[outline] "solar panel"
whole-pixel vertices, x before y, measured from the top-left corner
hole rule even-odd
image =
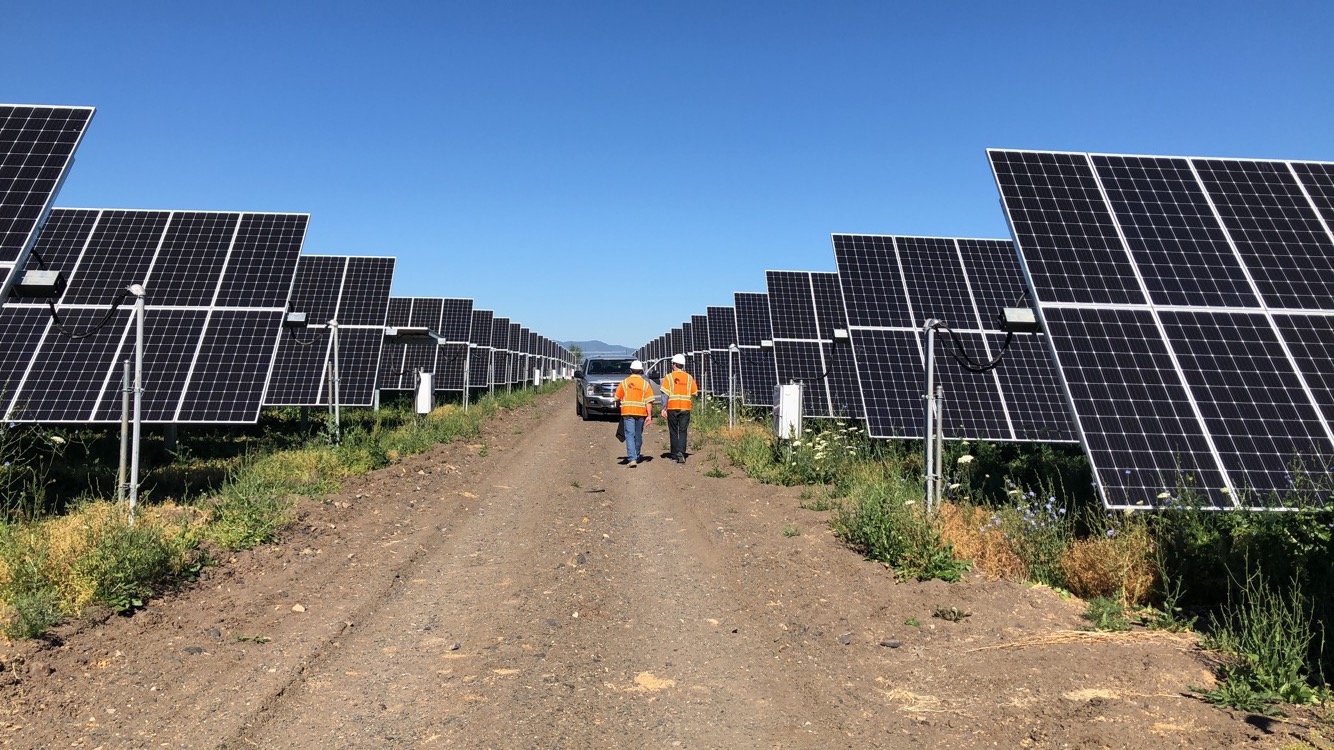
[[[470,363],[469,384],[470,388],[489,388],[492,382],[492,361],[493,311],[485,310],[474,310],[472,314],[470,341],[472,348],[469,358]]]
[[[859,382],[871,437],[879,438],[922,438],[925,338],[921,329],[928,318],[944,321],[954,335],[938,334],[936,375],[944,390],[943,427],[947,439],[1066,442],[1076,439],[1057,373],[1037,334],[1016,334],[999,367],[987,373],[973,373],[960,366],[951,354],[956,341],[973,361],[990,361],[1002,351],[1005,338],[993,321],[1002,308],[1018,305],[1026,294],[1022,273],[1011,242],[1000,240],[863,235],[833,235],[833,243]]]
[[[491,385],[492,389],[501,385],[508,386],[511,382],[510,374],[509,329],[510,322],[508,317],[494,316],[492,320],[492,376]]]
[[[416,372],[436,373],[438,345],[435,341],[404,341],[389,339],[383,342],[380,368],[377,381],[381,390],[411,391],[416,389]],[[424,328],[433,333],[437,333],[443,302],[438,298],[408,297],[390,297],[385,324],[387,328],[407,327]]]
[[[692,375],[696,378],[702,391],[711,392],[710,378],[711,376],[709,356],[710,347],[707,315],[697,314],[691,316],[693,349],[689,358]]]
[[[64,330],[55,323],[42,300],[13,300],[0,311],[0,328],[14,345],[1,361],[5,412],[9,421],[86,423],[118,421],[122,360],[132,358],[135,338],[129,303],[109,313],[131,283],[146,288],[143,413],[144,422],[254,423],[265,392],[308,218],[305,214],[276,214],[54,208],[32,249],[48,268],[61,270],[68,278],[67,290],[54,304]]]
[[[739,370],[742,402],[749,405],[772,406],[774,386],[777,382],[772,346],[762,347],[762,342],[772,341],[768,295],[763,293],[745,293],[739,292],[734,294],[737,337],[740,354]]]
[[[736,344],[735,312],[732,307],[710,306],[705,309],[708,329],[709,361],[713,370],[711,381],[709,385],[710,393],[725,397],[729,395],[730,387],[728,380],[730,365],[733,378],[735,375],[736,363],[732,358],[731,347]]]
[[[90,107],[35,106],[0,104],[0,303],[7,299],[12,285],[16,282],[16,271],[23,267],[69,168],[95,110]]]
[[[338,322],[338,392],[340,404],[347,406],[373,406],[379,372],[394,264],[394,258],[358,256],[307,256],[299,258],[288,310],[307,314],[307,326],[299,329],[284,328],[265,401],[268,406],[316,406],[330,402],[330,369],[333,365],[333,341],[328,322]]]
[[[526,378],[524,368],[526,364],[522,351],[522,343],[526,338],[523,334],[523,327],[518,322],[511,322],[510,327],[509,340],[510,362],[510,385],[522,385]]]
[[[992,150],[988,156],[1104,503],[1123,508],[1161,505],[1185,484],[1217,507],[1281,507],[1303,471],[1327,483],[1329,460],[1334,454],[1328,375],[1334,368],[1329,342],[1334,302],[1334,217],[1329,200],[1334,165],[1326,163]]]
[[[838,288],[838,274],[788,271],[766,271],[776,376],[779,383],[800,382],[805,384],[803,391],[803,414],[809,417],[864,418],[860,395],[855,393],[853,363],[847,344],[835,342],[833,330],[841,326],[841,292]]]

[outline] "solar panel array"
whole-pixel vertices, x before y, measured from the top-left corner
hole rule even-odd
[[[767,293],[747,293],[739,292],[734,294],[736,333],[739,350],[739,363],[740,395],[742,402],[748,405],[768,406],[773,404],[773,389],[777,383],[776,367],[774,361],[768,297]]]
[[[1334,235],[1334,164],[1326,163],[993,150],[989,156],[1010,224],[1105,503],[1113,508],[1157,505],[1187,484],[1218,507],[1269,505],[1306,476],[1327,481],[1334,449]]]
[[[218,423],[255,422],[264,395],[308,219],[306,214],[283,214],[93,209],[53,209],[33,247],[45,268],[63,272],[69,285],[53,306],[63,325],[57,325],[44,300],[13,300],[0,309],[0,338],[10,343],[0,357],[0,367],[5,419],[22,422],[87,423],[119,421],[122,362],[132,356],[135,338],[130,303],[115,307],[132,283],[146,288],[143,421],[163,423],[203,422]]]
[[[803,414],[808,417],[862,418],[861,396],[856,387],[854,364],[846,342],[840,343],[835,339],[835,329],[847,329],[837,274],[794,271],[766,271],[776,374],[779,383],[803,382]]]
[[[443,343],[429,353],[442,389],[530,383],[532,375],[513,366],[508,321],[472,308],[472,300],[438,300],[414,310],[411,302],[390,304],[394,258],[300,255],[309,216],[285,213],[51,208],[94,112],[90,107],[0,105],[0,303],[0,407],[10,421],[69,423],[107,422],[119,419],[121,375],[136,341],[131,284],[145,287],[143,419],[150,423],[254,423],[261,405],[324,405],[335,382],[343,405],[374,405],[387,319],[426,318]],[[548,378],[564,376],[573,365],[569,351],[534,332],[522,346],[524,360]],[[9,296],[20,274],[33,270],[59,272],[68,285],[54,300]],[[305,328],[283,328],[288,311],[307,314]],[[501,365],[508,382],[497,379],[494,365]],[[402,385],[398,370],[388,388]]]
[[[943,426],[946,438],[1015,441],[1069,442],[1076,438],[1057,373],[1038,334],[1015,334],[1007,349],[995,320],[1002,308],[1018,306],[1026,295],[1022,273],[1011,242],[1000,240],[834,234],[833,244],[858,374],[870,435],[879,438],[922,438],[925,359],[924,323],[929,319],[942,320],[952,333],[938,333],[935,378],[944,387]],[[976,374],[961,366],[952,355],[957,345],[976,362],[988,362],[1005,351],[999,367]]]
[[[307,314],[307,325],[299,329],[284,328],[265,401],[270,406],[316,406],[330,403],[333,376],[337,377],[340,406],[373,406],[376,395],[376,378],[379,368],[395,260],[388,257],[307,255],[299,258],[288,311]],[[338,324],[337,372],[335,366],[330,320]]]
[[[0,303],[7,299],[18,269],[23,267],[68,170],[94,112],[92,107],[36,106],[0,104]]]
[[[728,396],[733,386],[728,382],[729,377],[735,377],[736,363],[731,350],[736,343],[735,311],[732,307],[710,306],[705,309],[709,335],[709,360],[714,370],[709,385],[710,393],[721,396]],[[729,376],[729,366],[732,374]]]

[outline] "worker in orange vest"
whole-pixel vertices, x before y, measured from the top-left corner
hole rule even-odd
[[[620,405],[622,424],[626,446],[627,465],[631,468],[636,467],[640,458],[643,429],[646,423],[651,423],[652,404],[655,398],[652,386],[643,376],[643,363],[637,359],[632,361],[630,366],[631,374],[618,384],[614,395]]]
[[[665,402],[661,413],[668,423],[670,442],[670,452],[673,460],[679,464],[684,464],[686,459],[688,430],[692,405],[692,399],[699,391],[698,385],[692,376],[684,371],[685,357],[681,354],[677,354],[672,357],[672,372],[663,379],[661,387]]]

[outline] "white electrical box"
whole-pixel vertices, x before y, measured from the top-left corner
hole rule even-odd
[[[775,386],[774,397],[774,428],[776,436],[782,439],[795,439],[800,438],[802,430],[802,384],[798,383]]]
[[[542,385],[542,372],[541,368],[534,368],[532,375],[532,383],[534,387]]]
[[[417,378],[417,387],[415,395],[415,410],[417,414],[429,414],[433,408],[433,398],[434,394],[433,381],[433,373],[419,372]]]

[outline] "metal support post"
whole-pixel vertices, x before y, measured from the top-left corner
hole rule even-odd
[[[139,284],[129,286],[129,292],[136,297],[134,312],[136,324],[132,441],[128,509],[128,518],[130,527],[134,525],[140,478],[140,448],[142,423],[143,371],[144,337],[145,323],[145,288]]]
[[[124,364],[121,393],[122,397],[120,451],[117,484],[117,505],[125,501],[127,492],[127,477],[130,441],[130,402],[132,390],[131,381],[131,360],[125,359]]]
[[[332,362],[331,371],[331,406],[334,419],[334,443],[341,443],[341,391],[339,340],[339,325],[336,320],[330,320]]]
[[[925,360],[925,408],[923,438],[924,448],[924,500],[925,506],[929,511],[935,494],[935,485],[938,481],[939,468],[936,464],[937,455],[935,442],[937,411],[935,375],[935,348],[936,330],[942,321],[933,318],[927,320],[924,325],[924,331],[926,335]]]

